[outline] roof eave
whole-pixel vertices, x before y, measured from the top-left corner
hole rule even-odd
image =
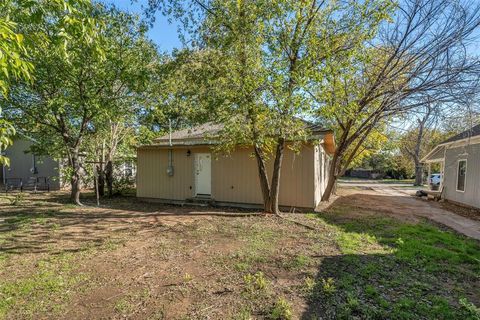
[[[137,147],[137,149],[156,148],[154,147],[171,148],[185,146],[203,146],[201,145],[209,146],[218,144],[218,142],[214,141],[204,141],[206,140],[198,141],[191,141],[186,140],[182,141],[176,141],[171,144],[167,141],[168,142],[163,142],[145,145],[141,145]]]
[[[470,142],[473,144],[480,143],[480,135],[475,135],[477,136],[473,136],[461,139],[451,141],[442,143],[437,146],[448,146],[453,144],[466,142]]]
[[[428,158],[438,150],[442,147],[444,147],[444,145],[438,145],[435,147],[426,155],[419,161],[422,163],[427,163],[432,161],[429,159]]]
[[[221,143],[217,140],[206,140],[203,138],[176,139],[172,139],[171,145],[169,139],[161,138],[163,139],[157,139],[154,143],[145,145],[141,145],[136,148],[139,149],[153,147],[165,147],[188,146],[211,145],[215,145]],[[332,130],[323,130],[314,132],[311,136],[307,138],[307,141],[318,140],[324,139],[325,137],[330,136],[332,137],[333,146],[335,143]]]

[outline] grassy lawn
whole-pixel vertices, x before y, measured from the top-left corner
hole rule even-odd
[[[287,218],[315,228],[307,228],[283,219],[234,211],[163,206],[140,203],[133,198],[121,198],[105,201],[101,208],[88,207],[79,208],[66,204],[64,195],[29,195],[24,199],[2,198],[0,208],[0,319],[66,318],[71,319],[100,318],[171,319],[411,319],[480,319],[480,244],[425,221],[409,222],[393,218],[378,211],[362,209],[343,201],[321,214],[285,214]]]
[[[331,278],[335,286],[329,298],[330,304],[319,298],[313,305],[312,311],[323,312],[342,318],[356,317],[386,319],[384,318],[407,319],[429,318],[434,319],[477,319],[480,315],[479,310],[472,302],[478,303],[480,298],[480,252],[478,242],[470,241],[451,232],[445,231],[426,222],[411,224],[388,218],[380,217],[367,211],[361,212],[354,208],[345,207],[334,209],[318,218],[337,229],[336,237],[339,248],[342,254],[322,261],[319,274],[320,279]],[[325,283],[319,283],[313,290],[312,297],[321,296],[322,288],[325,294]],[[357,210],[356,215],[362,216],[352,219],[348,214],[350,210]]]

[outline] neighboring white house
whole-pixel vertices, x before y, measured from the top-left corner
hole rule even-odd
[[[440,187],[444,199],[466,205],[480,208],[480,124],[447,140],[437,146],[421,160],[430,167],[432,163],[439,163],[441,168],[440,173],[442,177]]]
[[[19,181],[25,186],[32,186],[32,182],[35,181],[42,185],[42,189],[47,181],[50,190],[56,190],[60,189],[60,165],[58,161],[48,156],[40,156],[29,152],[29,149],[33,143],[29,138],[18,136],[14,138],[13,144],[1,153],[10,159],[10,166],[5,165],[1,167],[0,180],[4,186],[9,183],[18,184]]]

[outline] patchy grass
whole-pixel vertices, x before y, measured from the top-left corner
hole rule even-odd
[[[68,292],[69,294],[77,283],[85,279],[86,275],[73,272],[72,254],[65,254],[38,261],[35,272],[31,274],[27,277],[14,280],[0,281],[0,318],[5,317],[9,310],[15,310],[14,315],[19,318],[28,318],[39,313],[49,313],[57,316],[63,308],[69,297]]]
[[[276,302],[272,310],[269,318],[273,320],[289,320],[293,318],[292,306],[291,305],[285,298],[281,297]]]
[[[338,289],[328,297],[325,293],[325,281],[316,285],[311,296],[317,306],[312,308],[312,314],[335,314],[342,318],[358,317],[363,318],[386,318],[411,319],[417,318],[440,319],[467,319],[478,310],[474,303],[478,303],[480,296],[480,252],[478,242],[439,228],[426,222],[411,224],[374,215],[367,211],[364,215],[359,217],[358,208],[332,208],[329,213],[317,216],[323,223],[334,226],[337,230],[336,237],[342,255],[325,259],[318,276],[333,278],[338,285]],[[322,299],[316,299],[323,290],[323,298],[331,303],[322,303]],[[357,210],[355,218],[349,217],[350,210]]]
[[[80,208],[65,204],[64,196],[52,195],[29,195],[13,206],[7,200],[0,208],[0,319],[66,318],[227,319],[386,319],[478,319],[480,295],[480,244],[425,221],[417,223],[387,218],[379,210],[371,211],[351,206],[345,201],[330,208],[328,213],[303,215],[287,214],[288,218],[313,226],[315,231],[273,216],[222,216],[223,210],[212,215],[202,212],[213,208],[184,208],[143,204],[129,197],[103,201],[103,208],[88,207]]]
[[[298,270],[306,268],[313,264],[314,261],[311,257],[304,254],[298,254],[292,259],[288,259],[285,264],[285,268],[288,269],[296,269]]]

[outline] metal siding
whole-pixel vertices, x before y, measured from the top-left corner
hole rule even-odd
[[[311,208],[315,208],[315,195],[314,152],[314,146],[310,145],[304,145],[298,154],[292,151],[287,148],[284,157],[281,175],[280,196],[279,201],[280,205],[287,206],[307,207]],[[270,161],[269,166],[270,177],[273,170],[273,161]]]
[[[444,173],[445,177],[444,182],[444,188],[445,198],[448,200],[454,201],[476,207],[480,207],[480,144],[475,144],[464,147],[458,147],[446,150],[445,159],[445,169]],[[462,159],[467,159],[467,167],[465,192],[456,191],[457,178],[458,160]]]
[[[182,200],[193,196],[194,184],[193,167],[194,155],[186,156],[186,150],[180,149],[173,149],[173,159],[174,175],[170,177],[167,173],[168,161],[168,149],[139,150],[137,155],[138,159],[137,176],[137,197],[156,198],[178,200]]]
[[[5,155],[10,159],[10,166],[5,168],[5,178],[21,178],[24,184],[28,181],[30,177],[48,177],[50,180],[50,187],[54,190],[59,189],[60,185],[59,176],[59,162],[47,156],[36,156],[36,165],[38,173],[37,175],[32,174],[31,169],[33,166],[33,157],[31,153],[24,153],[32,144],[31,142],[23,139],[15,139],[13,145],[8,147],[5,151]]]
[[[178,200],[183,200],[193,196],[194,185],[193,162],[195,152],[209,152],[207,148],[191,147],[191,156],[187,157],[187,148],[175,148],[173,158],[174,176],[169,177],[166,172],[168,161],[168,149],[138,149],[137,192],[138,197]],[[228,155],[216,155],[212,153],[212,196],[216,201],[255,204],[263,203],[259,182],[257,165],[251,148],[240,148]],[[298,155],[287,148],[284,157],[281,174],[280,205],[315,208],[314,185],[314,146],[304,145]],[[273,158],[266,164],[270,179],[273,169]]]
[[[217,155],[212,163],[212,196],[216,201],[247,203],[256,204],[262,203],[262,196],[259,184],[257,167],[255,158],[251,156],[253,150],[245,148],[240,148],[228,155]]]
[[[48,177],[49,179],[50,187],[52,190],[56,190],[60,189],[59,164],[59,162],[54,160],[47,156],[36,156],[36,165],[39,173],[35,176],[42,177]]]

